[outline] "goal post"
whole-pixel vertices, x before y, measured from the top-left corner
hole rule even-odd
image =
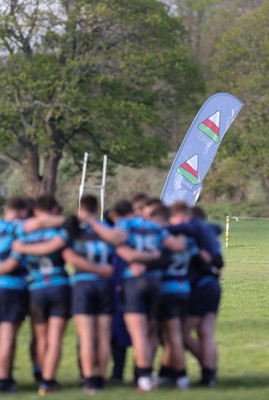
[[[83,195],[85,188],[88,189],[99,189],[100,193],[100,218],[102,222],[104,218],[105,196],[106,183],[107,167],[107,155],[104,155],[103,158],[102,180],[101,184],[85,186],[88,160],[88,153],[86,152],[85,151],[84,156],[82,174],[81,179],[81,183],[79,189],[79,201],[78,199],[79,210],[80,212],[81,203],[81,199]]]

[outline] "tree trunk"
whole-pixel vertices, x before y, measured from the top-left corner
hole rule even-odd
[[[56,188],[56,180],[59,163],[62,157],[62,151],[55,151],[47,152],[44,157],[44,161],[43,172],[40,176],[40,158],[37,147],[33,147],[28,150],[27,162],[24,166],[23,171],[26,181],[26,187],[28,196],[36,198],[44,193],[48,193],[55,194]]]

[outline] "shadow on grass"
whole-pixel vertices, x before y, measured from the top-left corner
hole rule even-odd
[[[245,375],[247,376],[235,376],[233,377],[229,376],[225,377],[221,376],[215,389],[222,390],[250,389],[265,388],[269,388],[269,375],[267,376]],[[37,392],[37,384],[30,382],[25,383],[18,383],[18,389],[20,393],[29,392]],[[123,389],[129,388],[132,389],[134,388],[134,382],[127,381],[119,385],[114,385],[107,383],[105,389],[109,390],[113,388],[118,389],[122,388]],[[62,388],[63,390],[74,389],[81,389],[81,384],[77,381],[71,381],[67,382],[61,382]]]
[[[269,388],[269,375],[260,376],[254,375],[248,375],[244,376],[238,376],[230,377],[232,376],[226,377],[220,377],[217,387],[221,389],[221,388],[226,389],[238,389],[245,388],[243,389],[260,388]]]

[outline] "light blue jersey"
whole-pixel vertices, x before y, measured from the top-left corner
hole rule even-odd
[[[128,239],[125,244],[131,247],[140,251],[151,251],[163,248],[163,242],[169,235],[168,231],[162,227],[150,221],[144,219],[140,217],[135,217],[130,219],[126,218],[122,218],[117,222],[116,227],[124,230],[128,232]],[[126,278],[132,277],[132,273],[130,268],[125,268],[123,275]],[[161,274],[159,270],[145,272],[149,275],[153,275]]]
[[[19,235],[23,234],[24,230],[24,223],[20,221],[10,221],[0,220],[0,262],[5,261],[11,254],[11,249],[13,241],[18,238]],[[12,273],[4,275],[0,275],[0,288],[16,290],[21,290],[27,287],[27,282],[26,277],[27,273],[24,267],[20,266],[21,267],[16,268]]]
[[[53,253],[44,256],[28,255],[21,256],[23,255],[12,252],[12,257],[27,265],[30,277],[29,289],[34,290],[46,288],[50,286],[68,285],[69,281],[68,276],[65,270],[65,263],[61,255],[63,249],[61,249]],[[65,242],[68,239],[66,231],[62,229],[58,230],[55,228],[49,228],[45,229],[39,230],[18,237],[20,241],[26,244],[34,244],[43,243],[60,236]]]
[[[78,237],[73,242],[71,246],[74,251],[81,256],[82,256],[97,266],[101,266],[107,264],[111,264],[114,247],[108,243],[98,236],[90,226],[86,226],[81,232]],[[74,284],[77,282],[82,281],[108,279],[93,273],[83,272],[76,270],[74,274],[71,278],[71,283]]]

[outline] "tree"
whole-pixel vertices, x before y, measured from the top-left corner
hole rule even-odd
[[[35,196],[45,191],[54,192],[56,188],[56,178],[58,166],[65,151],[74,164],[79,164],[85,148],[90,152],[90,163],[95,169],[103,153],[107,153],[113,162],[133,166],[158,165],[168,149],[167,142],[160,137],[166,134],[160,116],[162,112],[177,107],[182,110],[194,102],[196,93],[203,90],[203,82],[197,66],[186,49],[184,29],[177,19],[169,15],[165,6],[156,0],[102,0],[98,1],[80,0],[5,0],[1,2],[0,33],[0,51],[2,55],[0,66],[0,133],[1,157],[21,169],[26,178],[28,193]]]
[[[238,173],[247,175],[249,179],[261,180],[265,186],[269,188],[268,142],[269,138],[268,132],[269,118],[269,60],[268,56],[269,44],[268,40],[269,30],[268,18],[269,12],[269,1],[267,0],[262,6],[238,19],[236,24],[219,39],[216,45],[214,56],[211,61],[213,81],[210,86],[212,91],[227,91],[239,97],[244,103],[244,107],[240,115],[240,123],[236,124],[237,132],[226,136],[220,154],[223,158],[232,157],[237,161],[236,166]]]
[[[170,0],[170,3],[173,7],[173,11],[177,13],[189,33],[190,44],[198,60],[204,67],[205,71],[208,70],[207,65],[209,58],[212,54],[215,39],[233,26],[236,20],[241,16],[259,7],[263,4],[264,0],[225,0],[225,2],[222,0]]]

